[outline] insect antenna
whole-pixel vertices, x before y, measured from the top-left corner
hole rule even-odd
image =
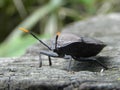
[[[24,28],[18,28],[21,30],[25,32],[30,34],[35,38],[41,43],[45,46],[50,50],[52,50],[50,47],[41,40],[35,35],[30,31]]]
[[[57,49],[57,41],[60,34],[60,32],[57,32],[55,42],[55,49]]]

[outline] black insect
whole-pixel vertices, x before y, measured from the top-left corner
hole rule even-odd
[[[107,45],[102,42],[98,40],[90,38],[84,37],[80,37],[74,34],[68,33],[61,33],[63,34],[57,33],[57,34],[55,38],[56,39],[52,41],[53,45],[54,46],[50,47],[42,41],[36,37],[33,33],[23,28],[20,28],[21,31],[22,29],[22,31],[30,33],[32,36],[38,40],[45,46],[50,50],[48,51],[41,51],[40,54],[40,62],[39,67],[43,66],[42,65],[42,61],[41,56],[42,54],[48,56],[49,62],[50,67],[52,65],[51,58],[52,57],[61,58],[70,59],[69,68],[70,70],[71,60],[73,59],[79,61],[94,61],[99,64],[106,69],[108,69],[108,67],[96,59],[91,57],[97,56],[96,55]]]

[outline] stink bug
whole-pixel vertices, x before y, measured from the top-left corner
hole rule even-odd
[[[93,57],[97,55],[106,45],[107,44],[105,44],[101,41],[94,39],[85,37],[81,37],[74,34],[68,33],[61,33],[63,34],[57,33],[57,34],[55,38],[54,43],[52,48],[36,37],[32,32],[27,30],[23,28],[21,28],[19,29],[30,34],[35,38],[38,40],[45,46],[50,50],[48,51],[40,51],[40,60],[39,67],[43,66],[42,65],[42,62],[41,55],[45,55],[48,56],[49,62],[50,67],[52,65],[51,58],[52,57],[61,58],[70,59],[69,66],[69,70],[70,68],[72,58],[73,59],[79,61],[94,61],[99,64],[106,69],[108,69],[108,67],[96,59],[92,58]]]

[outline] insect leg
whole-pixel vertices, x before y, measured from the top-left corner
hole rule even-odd
[[[68,68],[68,71],[71,71],[71,67],[72,57],[68,55],[67,56],[65,55],[64,59],[69,59],[70,60],[68,66],[67,70]]]
[[[105,69],[107,70],[109,68],[98,60],[94,58],[90,57],[92,58],[88,58],[89,61],[89,59],[93,61],[94,61],[100,65]]]
[[[94,59],[95,62],[96,60],[96,62],[107,70],[108,68],[108,67],[99,61],[100,60]]]
[[[39,57],[39,67],[42,67],[42,60],[41,56],[42,52],[40,52]]]
[[[48,51],[41,51],[39,57],[39,67],[42,67],[42,60],[41,55],[45,55],[48,56],[49,62],[50,67],[52,64],[52,62],[50,57],[59,57],[56,53]]]
[[[49,62],[49,66],[52,66],[52,63],[51,58],[52,57],[48,56]]]
[[[75,60],[80,61],[94,61],[103,67],[103,68],[107,69],[109,68],[98,60],[93,57],[87,58],[80,57],[78,58],[74,57]]]

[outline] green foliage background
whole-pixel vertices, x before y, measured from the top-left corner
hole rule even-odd
[[[24,33],[18,30],[19,27],[23,27],[34,32],[42,39],[47,39],[53,36],[56,32],[61,30],[61,28],[62,28],[68,24],[77,21],[82,20],[89,17],[102,14],[107,14],[111,12],[119,12],[120,10],[120,5],[119,7],[120,1],[120,0],[0,0],[0,57],[8,57],[19,56],[23,54],[26,48],[35,43],[36,41],[34,38],[29,35],[27,35]]]

